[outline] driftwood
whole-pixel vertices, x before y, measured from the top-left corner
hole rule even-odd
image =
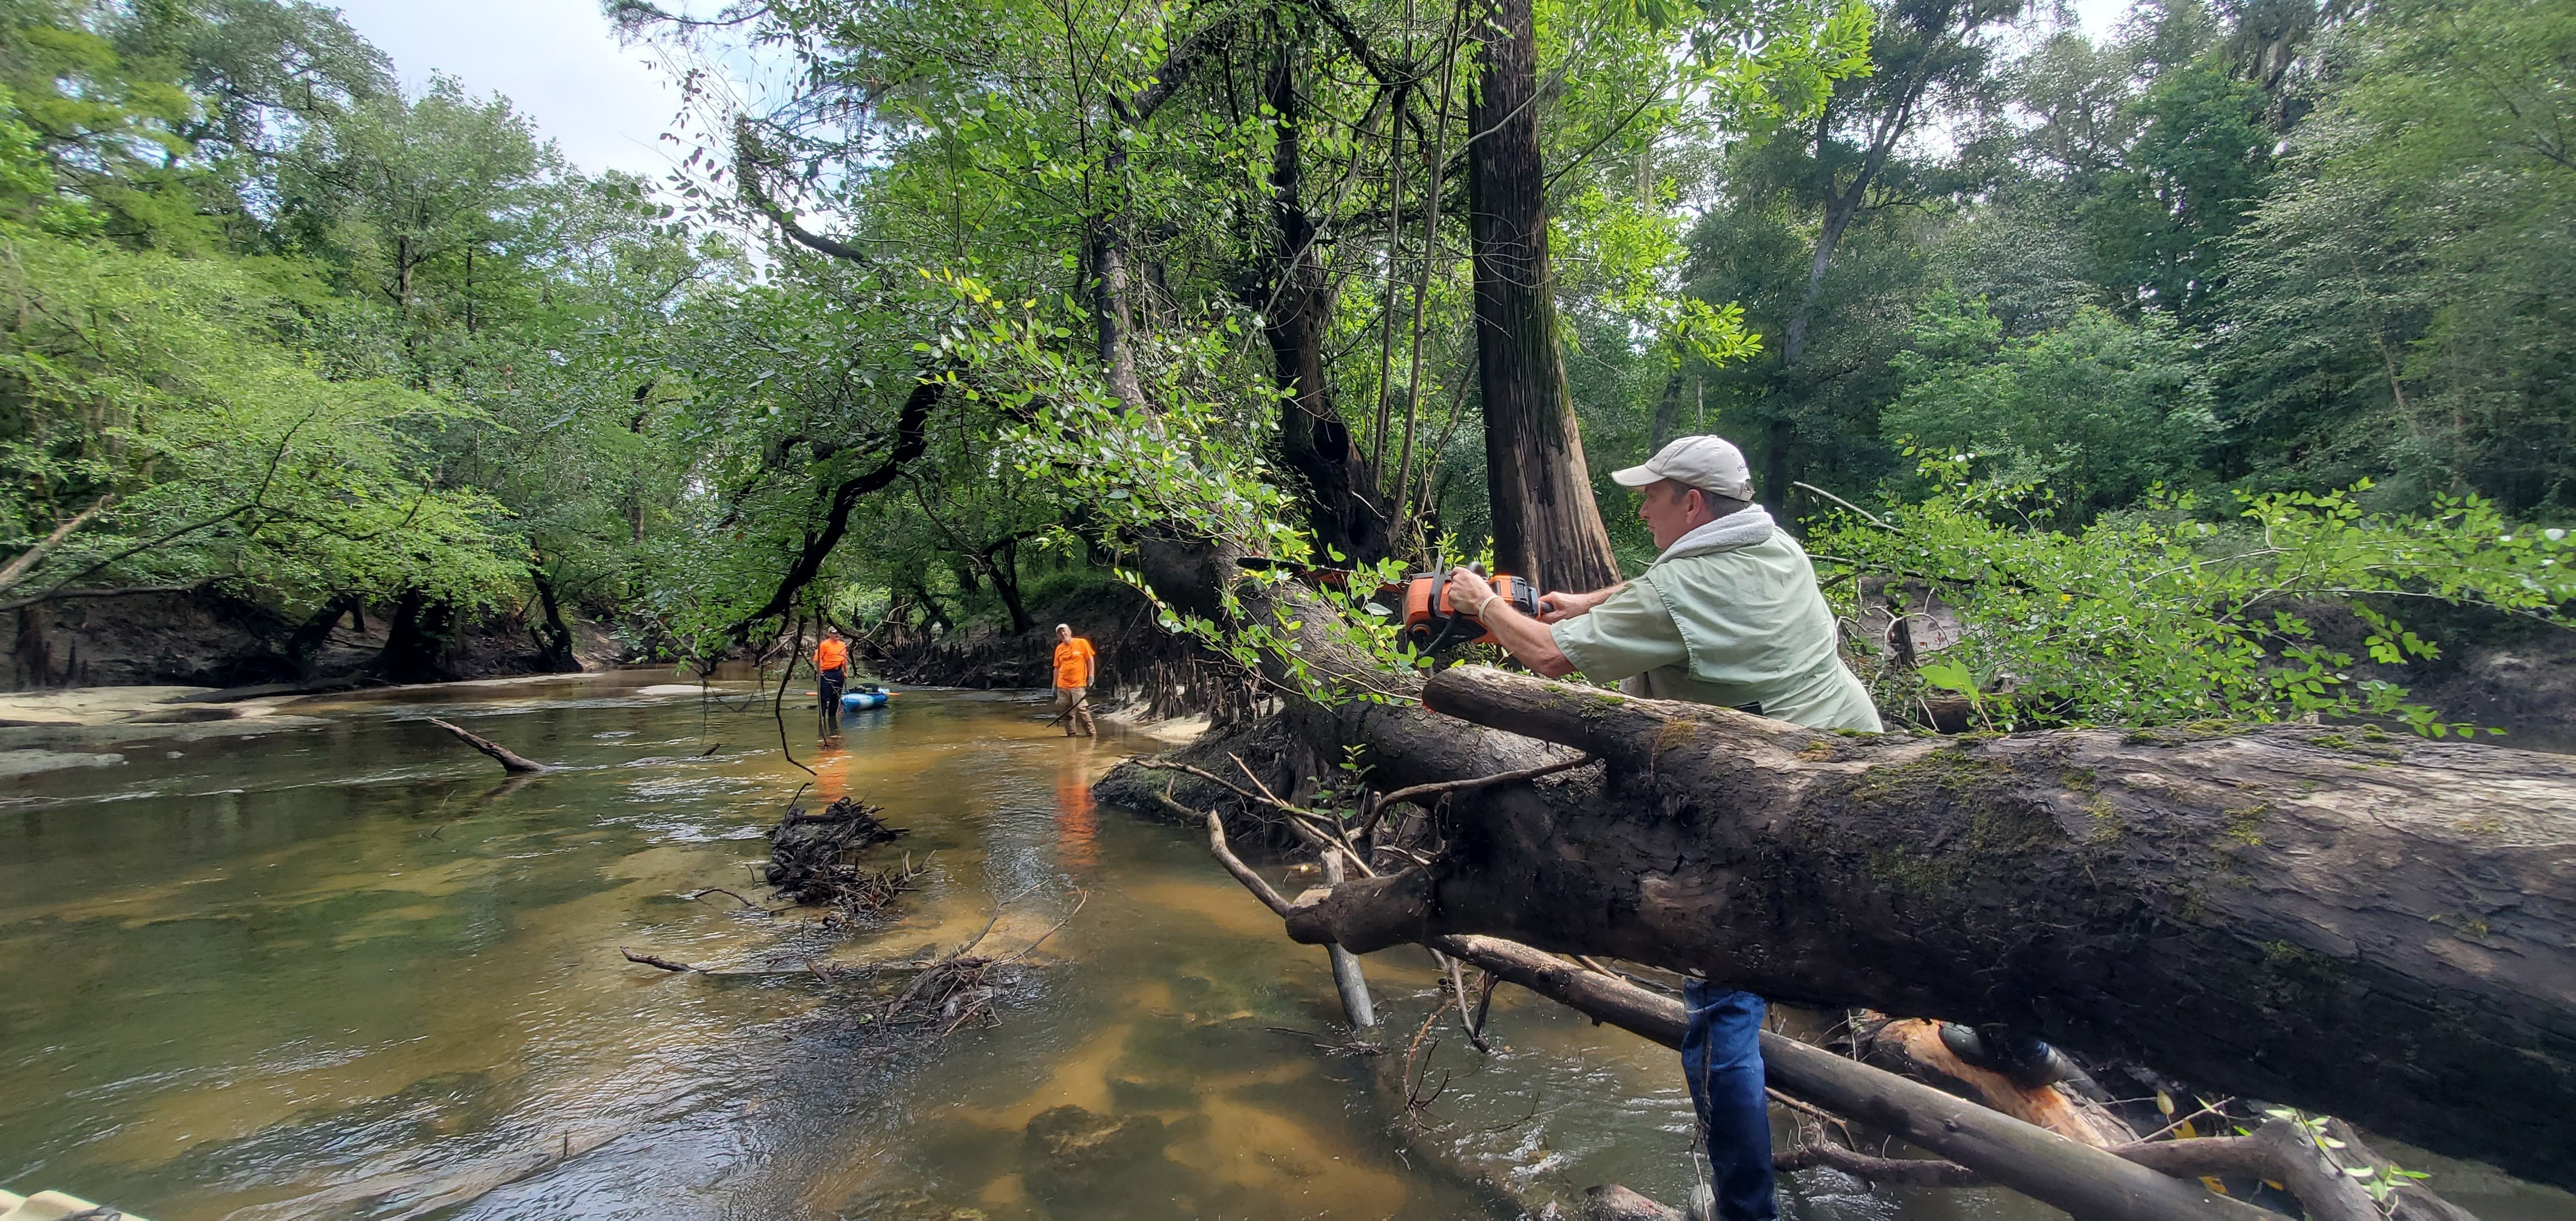
[[[1012,982],[1015,968],[1076,916],[1087,902],[1088,892],[1078,891],[1074,907],[1027,945],[1004,956],[975,953],[1000,919],[999,911],[973,938],[924,965],[907,988],[871,1018],[879,1025],[922,1033],[936,1041],[970,1024],[997,1025],[1000,1019],[991,1006]]]
[[[496,743],[439,718],[427,718],[427,723],[449,733],[480,752],[500,763],[507,773],[517,775],[531,775],[551,771],[550,767],[530,760]]]
[[[856,862],[868,848],[900,838],[909,832],[884,823],[881,809],[845,796],[832,802],[824,811],[811,815],[793,804],[768,834],[772,854],[763,876],[777,894],[801,905],[829,905],[843,918],[854,921],[874,916],[901,894],[913,888],[914,871],[908,857],[902,866],[878,870],[861,869]]]
[[[638,953],[631,949],[621,949],[621,953],[627,961],[657,968],[661,970],[678,973],[705,973],[703,968],[648,953]]]

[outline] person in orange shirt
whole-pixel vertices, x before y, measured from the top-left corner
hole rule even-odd
[[[818,673],[819,712],[827,733],[838,730],[842,711],[841,700],[847,677],[848,646],[836,627],[827,627],[825,635],[814,650],[812,661]]]
[[[1059,623],[1055,630],[1057,642],[1053,655],[1055,702],[1059,717],[1065,721],[1065,736],[1073,736],[1078,725],[1083,735],[1096,738],[1096,727],[1087,706],[1087,689],[1094,677],[1096,651],[1089,641],[1075,635],[1069,625]]]

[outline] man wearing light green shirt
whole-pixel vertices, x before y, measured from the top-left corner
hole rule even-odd
[[[1620,585],[1588,593],[1549,592],[1535,621],[1491,596],[1465,609],[1485,625],[1512,656],[1544,676],[1561,677],[1578,671],[1591,679],[1620,682],[1629,694],[1741,708],[1808,727],[1879,731],[1883,728],[1866,691],[1839,657],[1836,621],[1818,589],[1807,555],[1753,500],[1748,470],[1738,449],[1719,437],[1695,436],[1677,439],[1645,464],[1613,473],[1615,482],[1641,489],[1640,511],[1662,553],[1643,575]],[[1462,568],[1450,588],[1471,592],[1489,587]]]
[[[1738,448],[1713,435],[1678,438],[1641,466],[1614,472],[1614,481],[1641,491],[1639,512],[1661,553],[1644,574],[1619,586],[1588,593],[1548,593],[1536,619],[1521,614],[1472,571],[1458,568],[1450,585],[1456,605],[1484,625],[1513,657],[1549,678],[1579,672],[1596,680],[1619,681],[1629,694],[1734,707],[1813,728],[1881,731],[1874,704],[1839,655],[1836,623],[1819,590],[1807,555],[1753,500],[1749,470]],[[1714,1215],[1720,1221],[1772,1221],[1776,1216],[1764,1076],[1758,1041],[1766,1005],[1757,996],[1694,979],[1684,988],[1689,1027],[1680,1050],[1710,1160]]]

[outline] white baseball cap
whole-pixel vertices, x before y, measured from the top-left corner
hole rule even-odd
[[[1740,500],[1755,499],[1747,461],[1737,446],[1717,436],[1694,435],[1675,439],[1642,465],[1613,471],[1612,480],[1625,487],[1644,487],[1665,480]]]

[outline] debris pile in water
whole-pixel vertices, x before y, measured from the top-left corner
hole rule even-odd
[[[843,796],[817,815],[793,805],[770,831],[771,859],[764,876],[776,893],[802,905],[830,905],[842,917],[856,919],[876,914],[899,895],[912,889],[916,873],[908,859],[901,865],[879,870],[861,869],[856,860],[869,848],[903,837],[907,830],[889,826],[880,817],[880,808]]]

